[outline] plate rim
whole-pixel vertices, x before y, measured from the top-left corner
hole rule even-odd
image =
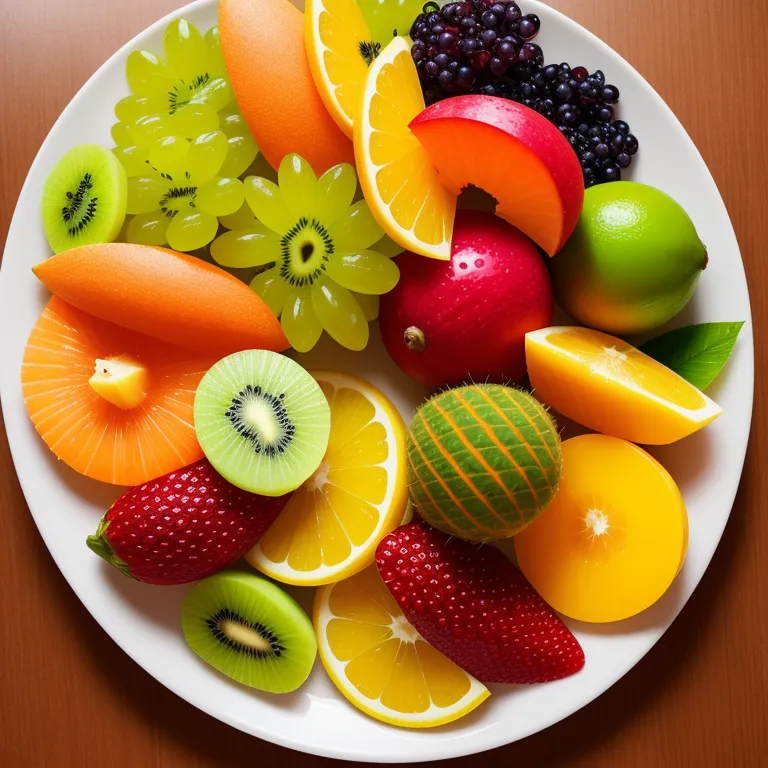
[[[0,404],[5,420],[7,437],[16,475],[29,510],[48,551],[68,585],[101,628],[133,661],[165,687],[199,710],[247,734],[261,738],[283,747],[325,757],[363,762],[401,763],[409,761],[395,755],[363,754],[335,745],[317,746],[286,737],[282,732],[263,727],[260,723],[245,723],[220,710],[215,712],[206,707],[205,701],[195,702],[184,688],[173,683],[173,674],[166,679],[145,667],[123,643],[118,633],[112,634],[89,599],[68,579],[29,500],[28,485],[17,468],[17,455],[21,457],[23,436],[8,429],[4,378],[0,376]],[[541,719],[539,723],[512,740],[502,738],[478,745],[468,738],[446,749],[451,740],[436,738],[430,747],[433,754],[419,755],[419,761],[427,762],[477,754],[515,742],[549,728],[590,704],[623,678],[663,637],[690,599],[689,595],[679,606],[663,631],[640,656],[619,667],[611,682],[601,688],[585,702]],[[22,184],[10,223],[4,248],[4,261],[25,192],[47,146],[66,115],[75,109],[83,94],[92,87],[102,71],[137,45],[137,39],[156,33],[173,20],[208,7],[215,8],[219,0],[194,0],[157,20],[137,33],[106,59],[80,87],[53,123],[40,146]],[[588,38],[599,48],[616,56],[661,110],[669,112],[709,177],[725,214],[743,268],[744,262],[728,209],[708,165],[682,123],[658,92],[626,59],[601,38],[562,12],[537,0],[525,0],[531,12],[555,16],[569,34]],[[748,305],[744,308],[745,326],[750,333],[740,336],[739,343],[744,346],[749,341],[746,363],[749,371],[749,396],[745,406],[748,416],[746,440],[738,462],[739,470],[729,496],[728,510],[718,531],[715,544],[704,570],[690,593],[695,591],[709,568],[731,514],[743,475],[745,460],[751,437],[755,385],[753,323],[749,287],[744,270]],[[9,289],[5,287],[7,270],[0,269],[0,302]]]

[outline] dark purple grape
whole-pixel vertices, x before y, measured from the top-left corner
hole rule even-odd
[[[633,134],[628,134],[625,138],[624,150],[630,155],[633,155],[637,152],[639,144],[636,138]]]
[[[627,168],[631,163],[632,157],[628,154],[623,152],[617,155],[616,162],[620,168]]]
[[[483,13],[481,17],[481,20],[484,25],[490,29],[498,26],[499,22],[498,18],[492,11],[488,10]]]
[[[480,35],[480,39],[486,47],[490,48],[495,42],[497,38],[496,32],[490,29],[488,29],[483,31]]]
[[[464,66],[459,68],[456,77],[456,81],[459,86],[463,88],[470,88],[475,82],[475,77],[474,73],[470,67]]]
[[[492,73],[497,76],[501,76],[505,74],[508,67],[507,63],[496,57],[491,58],[489,67]]]
[[[610,157],[610,149],[608,144],[603,143],[599,143],[595,148],[595,152],[598,157],[604,159]]]
[[[572,73],[573,77],[579,82],[585,81],[589,74],[587,69],[581,66],[573,68]]]
[[[438,76],[440,72],[440,68],[438,64],[434,61],[430,61],[426,63],[424,68],[426,73],[429,77],[434,78]]]
[[[603,106],[598,110],[597,115],[598,120],[602,122],[609,122],[613,117],[613,109],[609,106]]]
[[[454,76],[451,72],[447,70],[443,70],[438,77],[438,81],[441,87],[452,86],[454,78]]]
[[[518,35],[525,41],[532,40],[539,32],[541,24],[539,17],[534,14],[528,14],[520,20],[518,27]]]
[[[603,177],[606,182],[620,181],[621,177],[621,170],[617,165],[613,164],[608,164],[603,170]]]

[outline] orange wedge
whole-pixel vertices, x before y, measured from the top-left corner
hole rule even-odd
[[[120,485],[137,485],[196,461],[203,455],[196,437],[193,422],[193,403],[198,382],[215,360],[125,329],[82,312],[53,296],[30,333],[22,364],[22,391],[31,420],[45,442],[58,458],[80,473],[95,479]],[[98,393],[91,383],[97,361],[128,357],[146,372],[146,390],[141,402],[130,408],[119,407]]]
[[[350,702],[368,715],[389,724],[413,728],[433,727],[454,721],[474,710],[491,694],[486,687],[428,644],[405,618],[373,565],[347,580],[321,588],[316,593],[313,618],[321,661],[333,682]]]
[[[360,183],[373,215],[389,236],[405,249],[428,257],[449,260],[457,196],[442,185],[429,155],[409,128],[409,124],[425,107],[420,83],[407,41],[402,37],[394,37],[369,68],[354,124],[354,142],[357,167]]]
[[[695,387],[677,374],[620,339],[597,331],[578,327],[551,327],[526,334],[526,359],[530,380],[537,397],[565,416],[593,430],[641,444],[668,444],[694,433],[721,415],[722,409]]]

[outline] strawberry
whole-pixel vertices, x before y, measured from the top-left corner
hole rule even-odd
[[[264,497],[246,492],[229,483],[217,473],[205,458],[195,463],[133,488],[121,496],[102,517],[95,535],[88,536],[87,543],[92,550],[127,575],[141,582],[168,585],[196,581],[224,569],[240,558],[256,543],[282,510],[290,496]]]
[[[381,541],[375,554],[380,574],[408,620],[424,639],[466,671],[484,683],[536,683],[564,678],[580,670],[585,662],[583,651],[575,637],[535,591],[519,570],[496,548],[450,537],[422,522],[400,526]]]

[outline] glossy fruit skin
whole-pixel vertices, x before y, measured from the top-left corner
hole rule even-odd
[[[449,534],[477,542],[497,541],[515,535],[543,512],[555,496],[562,470],[562,450],[557,428],[543,406],[527,392],[492,384],[481,384],[444,391],[420,406],[410,425],[407,442],[408,484],[411,498],[422,518],[435,527]]]
[[[578,672],[584,665],[584,653],[575,637],[539,596],[522,574],[499,549],[481,546],[449,537],[422,523],[412,523],[398,528],[383,539],[377,550],[376,560],[381,576],[408,620],[428,642],[466,671],[485,683],[529,684],[557,680]]]
[[[688,304],[694,293],[701,273],[707,265],[707,253],[688,214],[675,200],[659,190],[643,184],[627,181],[597,186],[586,191],[583,210],[574,234],[552,262],[553,285],[558,302],[578,323],[615,335],[646,333],[659,327],[673,318]]]
[[[180,584],[198,580],[224,569],[244,555],[260,538],[287,503],[290,494],[272,498],[247,493],[230,484],[216,472],[205,458],[195,463],[129,490],[109,508],[100,521],[96,535],[88,537],[87,543],[91,549],[128,576],[146,583],[162,585]]]
[[[383,342],[393,360],[412,379],[431,389],[473,381],[522,382],[526,376],[524,340],[526,332],[551,325],[553,300],[550,278],[543,260],[533,243],[518,230],[491,214],[475,211],[459,211],[456,218],[450,262],[443,262],[406,252],[396,259],[401,274],[399,282],[391,292],[381,297],[379,320]],[[422,346],[419,335],[409,329],[419,330],[425,341]]]

